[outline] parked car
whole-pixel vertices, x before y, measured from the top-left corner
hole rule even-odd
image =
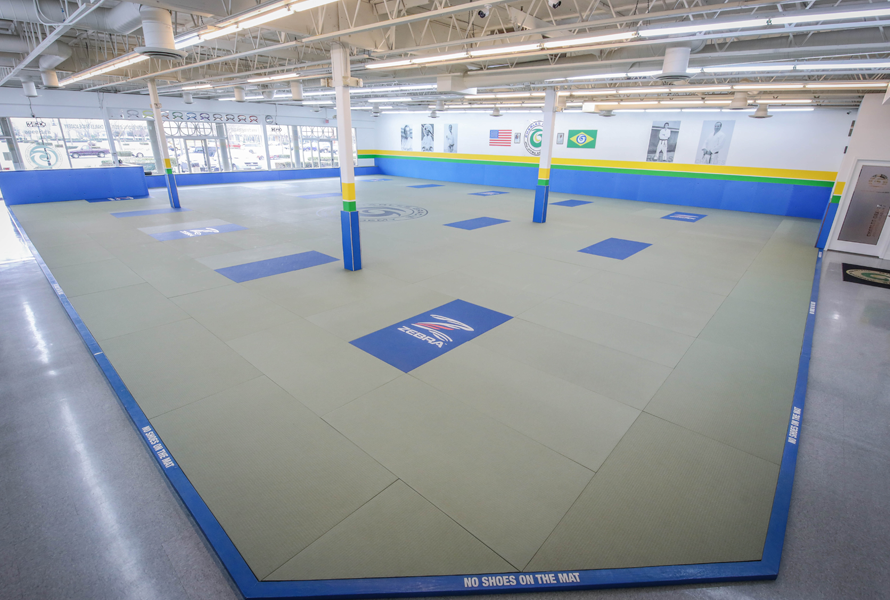
[[[143,157],[147,155],[151,155],[151,144],[146,142],[132,142],[126,141],[120,143],[121,150],[124,152],[131,152],[133,157]]]
[[[90,142],[68,152],[72,158],[77,158],[89,156],[94,156],[100,158],[104,158],[107,154],[111,154],[108,148],[99,147],[96,143]]]

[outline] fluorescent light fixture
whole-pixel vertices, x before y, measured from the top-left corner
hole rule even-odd
[[[727,105],[731,103],[731,100],[704,100],[704,104],[717,105]]]
[[[683,108],[681,112],[719,112],[722,110],[718,108]]]
[[[644,29],[639,31],[640,37],[649,37],[665,35],[671,35],[736,29],[768,26],[768,19],[753,19],[749,20],[718,22],[706,22],[690,25],[662,28]]]
[[[238,22],[239,29],[247,29],[294,14],[290,7],[283,8],[265,13],[250,19],[243,20]]]
[[[179,50],[180,49],[186,48],[196,44],[200,42],[200,38],[198,34],[188,34],[188,35],[179,40],[175,40],[175,49]]]
[[[187,86],[183,87],[182,90],[187,91],[192,90],[209,89],[213,87],[211,84],[198,84],[200,85],[195,85]]]
[[[389,62],[371,63],[367,63],[364,65],[366,69],[379,69],[383,68],[403,66],[411,64],[412,61],[410,59],[406,60],[402,60]]]
[[[535,43],[537,44],[531,44],[509,47],[496,47],[479,50],[473,50],[469,51],[469,56],[474,57],[515,53],[526,52],[534,50],[538,50],[541,48],[541,44]]]
[[[708,92],[727,91],[731,90],[731,86],[718,86],[692,86],[688,87],[684,86],[676,86],[669,88],[670,93],[679,93]]]
[[[606,74],[599,74],[579,76],[569,77],[565,79],[569,80],[592,79],[618,78],[622,78],[627,75],[624,73],[608,73]],[[558,81],[556,80],[546,80],[549,81]]]
[[[373,103],[390,102],[411,102],[413,98],[407,97],[386,97],[384,98],[378,98],[362,99],[365,101]]]
[[[618,113],[642,113],[646,111],[642,109],[641,109],[613,109],[613,112]]]
[[[651,77],[656,76],[661,74],[663,72],[660,70],[655,70],[653,71],[629,72],[624,75],[631,78],[636,77]]]
[[[565,95],[578,96],[605,95],[611,95],[619,93],[616,89],[603,89],[601,90],[574,90],[570,92],[564,92]],[[563,92],[560,92],[561,96]]]
[[[542,44],[545,49],[549,49],[573,46],[586,45],[614,41],[625,40],[636,36],[636,32],[631,31],[619,33],[579,38],[572,38],[561,40],[557,40],[546,42]]]
[[[769,104],[809,104],[814,101],[811,99],[777,99],[773,100],[768,100],[758,101],[758,103]]]
[[[400,92],[416,90],[427,90],[436,89],[438,85],[432,84],[426,84],[422,85],[408,85],[388,87],[356,88],[350,88],[350,94],[364,94],[377,93]],[[332,91],[327,93],[333,94],[335,92]]]
[[[202,41],[206,41],[218,38],[233,33],[237,32],[239,28],[237,23],[225,27],[219,28],[200,33],[199,37]]]
[[[806,84],[804,88],[823,89],[882,89],[888,87],[888,81],[879,82],[826,82]]]
[[[811,11],[801,11],[802,14],[772,18],[771,23],[775,25],[779,25],[801,23],[852,19],[878,17],[890,15],[890,7],[856,11],[849,11],[829,13],[817,13],[807,14]]]
[[[818,70],[841,69],[847,69],[851,70],[858,69],[890,69],[890,62],[849,62],[827,61],[813,61],[809,62],[797,63],[795,66],[797,70]]]
[[[780,107],[772,108],[771,106],[770,111],[774,113],[777,112],[808,112],[816,110],[814,107],[796,107],[784,108]]]
[[[411,59],[410,64],[424,64],[432,62],[436,62],[461,59],[468,57],[466,52],[436,55],[425,56]]]
[[[263,99],[263,95],[254,95],[250,96],[245,96],[244,99],[245,101],[252,100],[256,100]],[[236,101],[235,97],[226,97],[224,98],[218,98],[219,101]]]
[[[761,65],[727,65],[707,67],[703,67],[702,71],[706,73],[724,73],[747,72],[759,72],[788,71],[793,70],[795,65],[791,64],[783,64],[777,65],[763,64]]]
[[[303,104],[308,105],[320,105],[324,104],[326,105],[333,104],[334,102],[330,100],[303,100]]]
[[[626,88],[616,88],[616,92],[620,94],[644,94],[665,93],[671,91],[671,88],[665,87],[636,87],[632,88],[628,87]]]
[[[498,93],[494,95],[498,98],[506,98],[529,97],[544,97],[546,93],[542,92],[517,92],[515,93]]]
[[[305,92],[303,93],[304,97],[311,97],[318,96],[333,95],[336,93],[332,90],[333,91],[317,91]]]
[[[656,108],[652,109],[646,109],[646,112],[681,112],[681,109],[677,108]]]
[[[703,105],[705,102],[702,100],[695,100],[692,99],[688,100],[663,100],[658,102],[658,104],[663,105],[686,105],[690,104],[695,105]]]
[[[802,84],[741,84],[733,85],[733,90],[780,90],[801,89],[805,86]]]

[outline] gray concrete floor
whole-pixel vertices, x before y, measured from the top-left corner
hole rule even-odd
[[[0,246],[9,258],[0,258],[0,382],[0,459],[5,467],[0,473],[0,598],[238,598],[226,576],[153,461],[33,259],[23,256],[4,220],[0,228]],[[889,589],[890,529],[886,512],[890,501],[890,374],[890,291],[841,282],[840,261],[886,267],[888,262],[827,252],[824,261],[814,349],[797,472],[782,569],[777,582],[558,594],[561,599],[580,595],[597,598],[885,598]]]

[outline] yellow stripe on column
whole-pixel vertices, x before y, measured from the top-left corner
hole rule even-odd
[[[549,180],[550,178],[550,168],[539,168],[539,172],[538,179],[544,179]]]
[[[165,159],[163,159],[165,164],[165,168],[169,169],[172,168],[171,159],[167,158]]]
[[[845,182],[836,182],[834,188],[833,195],[842,195],[845,187]]]
[[[355,183],[342,183],[342,199],[345,201],[350,201],[355,200]]]

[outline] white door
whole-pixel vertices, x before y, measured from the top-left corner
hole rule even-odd
[[[838,216],[833,227],[830,249],[853,253],[886,258],[890,249],[890,169],[890,162],[882,161],[860,161],[857,165],[851,182],[845,187]]]

